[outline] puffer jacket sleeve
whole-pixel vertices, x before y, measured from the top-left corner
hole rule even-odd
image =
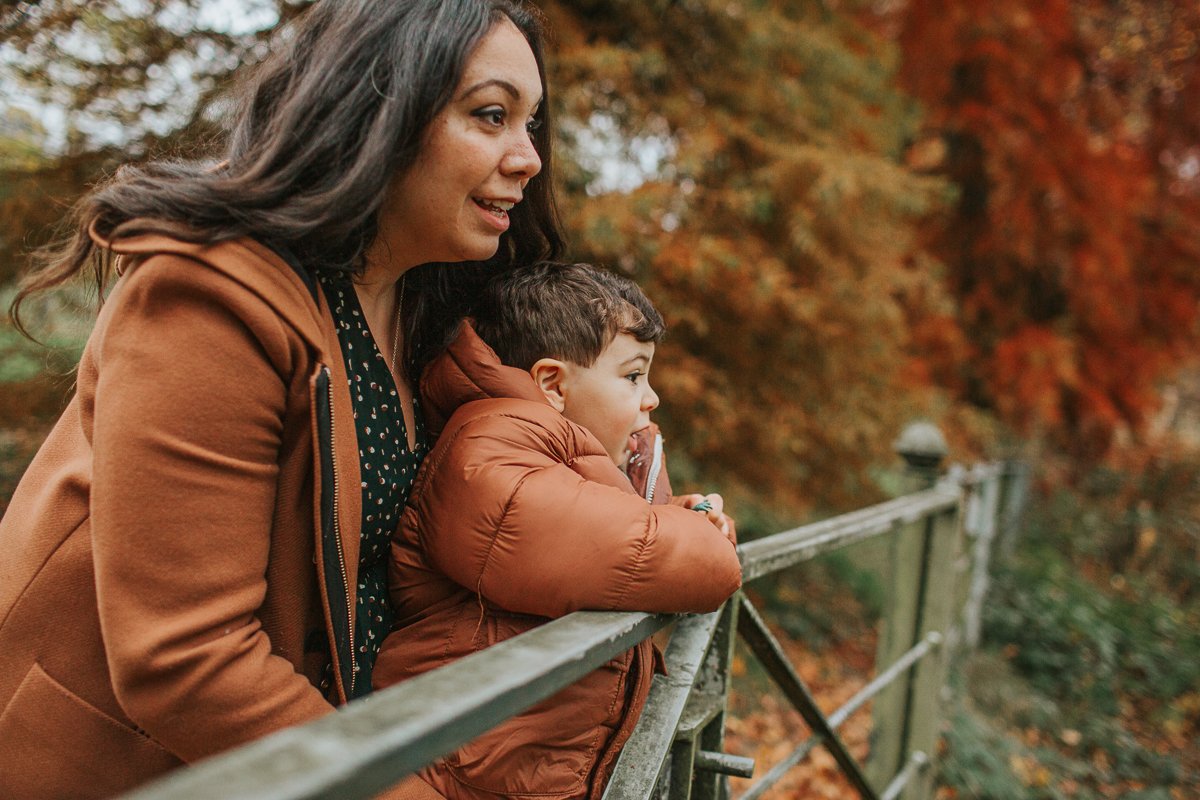
[[[665,612],[701,612],[715,609],[740,586],[740,566],[734,545],[699,513],[671,505],[651,505],[636,494],[597,443],[577,442],[578,427],[564,425],[550,436],[543,427],[522,419],[497,415],[474,419],[457,429],[446,431],[454,440],[439,443],[441,458],[429,464],[428,484],[416,504],[420,540],[432,564],[461,585],[509,611],[555,617],[581,609]]]
[[[283,325],[260,299],[244,291],[230,291],[230,279],[184,258],[158,255],[125,277],[106,305],[107,325],[95,343],[94,363],[87,361],[80,368],[98,370],[94,407],[94,482],[91,500],[95,577],[101,625],[116,696],[128,715],[156,741],[187,762],[331,712],[332,708],[290,662],[276,655],[255,613],[264,600],[286,389],[279,370],[287,368],[288,347]]]

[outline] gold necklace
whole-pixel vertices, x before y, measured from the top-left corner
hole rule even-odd
[[[405,281],[403,275],[399,282],[399,293],[397,309],[394,324],[393,345],[389,367],[394,377],[396,373],[396,359],[402,322],[405,291]]]

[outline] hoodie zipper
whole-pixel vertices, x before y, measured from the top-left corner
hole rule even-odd
[[[646,500],[652,504],[654,499],[657,481],[662,469],[663,463],[663,439],[661,433],[656,433],[655,436],[651,461],[647,475],[647,481],[645,495]]]
[[[336,459],[336,442],[333,421],[333,410],[334,403],[332,373],[326,365],[322,369],[327,395],[328,448],[327,448],[332,501],[331,505],[332,531],[327,532],[333,536],[340,575],[346,604],[345,615],[347,626],[346,638],[350,665],[349,684],[346,692],[347,701],[355,696],[357,665],[354,647],[354,634],[352,614],[353,603],[349,583],[345,555],[340,535],[339,496],[340,492]],[[334,647],[337,648],[337,637],[334,636]]]

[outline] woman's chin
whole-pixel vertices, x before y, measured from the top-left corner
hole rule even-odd
[[[426,263],[431,262],[444,262],[448,263],[461,262],[479,262],[486,261],[495,256],[499,249],[499,237],[495,237],[488,241],[474,242],[453,248],[449,257],[443,258],[432,258],[426,259]]]

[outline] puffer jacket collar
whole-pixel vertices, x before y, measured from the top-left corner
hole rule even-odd
[[[527,371],[504,365],[491,347],[480,338],[474,328],[472,320],[468,319],[462,322],[453,342],[425,368],[420,382],[422,399],[428,428],[435,435],[439,434],[449,419],[459,407],[471,401],[496,398],[513,398],[549,405]]]

